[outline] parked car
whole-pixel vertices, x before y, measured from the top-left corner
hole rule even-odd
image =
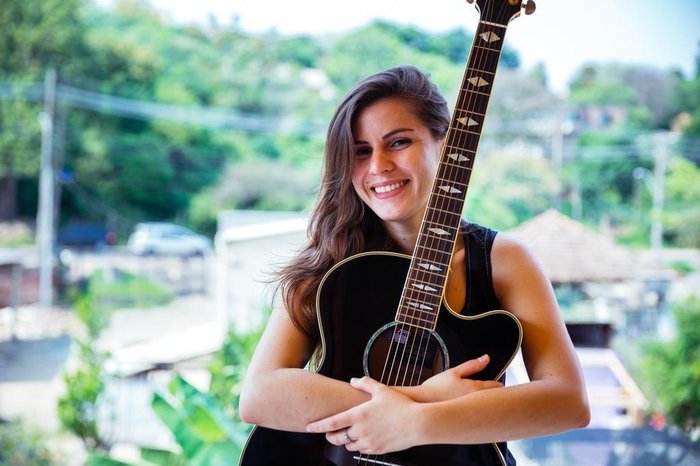
[[[197,255],[204,255],[212,251],[212,242],[208,237],[194,232],[182,226],[165,222],[146,222],[137,224],[129,238],[127,244],[128,249],[135,254],[140,255],[151,255],[149,254],[186,256]]]
[[[90,248],[101,249],[115,244],[117,238],[115,233],[102,224],[82,222],[71,223],[60,229],[57,235],[57,243],[60,248]]]

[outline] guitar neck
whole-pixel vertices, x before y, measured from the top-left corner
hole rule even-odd
[[[424,216],[396,317],[397,321],[429,329],[435,329],[451,259],[460,225],[465,199],[490,96],[503,44],[506,29],[506,25],[481,20],[478,26],[443,147],[436,177]]]

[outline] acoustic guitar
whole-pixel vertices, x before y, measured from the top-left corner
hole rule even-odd
[[[522,0],[476,0],[480,19],[443,147],[437,172],[419,234],[413,256],[387,252],[371,252],[355,255],[337,264],[324,276],[317,294],[317,313],[321,336],[322,356],[317,373],[343,381],[367,375],[388,385],[419,385],[433,375],[486,353],[490,356],[489,366],[471,378],[482,380],[500,380],[518,351],[522,340],[522,328],[516,317],[505,310],[493,310],[474,315],[460,315],[447,307],[443,298],[450,262],[461,223],[461,215],[508,23],[525,8],[527,14],[535,10],[533,2],[522,5]],[[240,460],[240,466],[278,466],[282,465],[333,466],[375,465],[380,466],[506,466],[504,444],[466,445],[427,445],[382,455],[366,455],[327,443],[323,434],[294,433],[256,426],[250,434]]]

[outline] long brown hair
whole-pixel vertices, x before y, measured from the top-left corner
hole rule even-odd
[[[330,123],[327,134],[321,184],[316,204],[312,213],[308,230],[308,243],[298,256],[280,270],[277,274],[282,291],[282,299],[295,325],[316,345],[319,340],[315,306],[317,289],[325,273],[336,263],[352,255],[369,250],[391,250],[395,248],[382,223],[373,211],[367,208],[354,191],[351,179],[354,161],[354,140],[352,130],[355,117],[360,111],[382,98],[399,97],[410,101],[416,114],[435,137],[443,137],[447,130],[450,118],[446,101],[426,74],[412,66],[397,66],[369,76],[357,83],[348,93],[337,109]]]

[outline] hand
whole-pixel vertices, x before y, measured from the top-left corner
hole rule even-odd
[[[307,426],[307,431],[314,433],[326,433],[326,440],[335,445],[344,445],[348,451],[357,451],[363,454],[380,454],[402,450],[418,444],[418,439],[414,439],[416,431],[411,429],[416,413],[418,404],[405,395],[368,377],[357,379],[351,379],[351,385],[355,388],[369,394],[370,400],[351,409],[312,423]]]
[[[424,402],[435,402],[444,401],[460,397],[476,391],[504,386],[500,382],[491,380],[484,381],[469,379],[468,377],[484,369],[490,361],[489,355],[483,355],[480,358],[469,360],[459,365],[430,377],[417,388],[417,393],[414,400]]]

